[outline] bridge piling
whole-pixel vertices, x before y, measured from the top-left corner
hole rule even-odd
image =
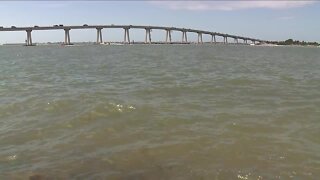
[[[187,43],[188,42],[187,39],[187,32],[186,31],[182,31],[182,43]]]
[[[203,33],[198,32],[198,44],[201,43],[203,43],[202,34]]]
[[[67,45],[71,45],[70,38],[70,32],[69,34],[70,30],[71,29],[64,29],[65,33],[65,40],[64,44]]]
[[[182,31],[182,37],[181,41],[183,44],[184,40],[184,31]]]
[[[144,29],[146,30],[145,35],[145,44],[147,44],[148,34],[148,29]]]
[[[96,28],[97,30],[97,39],[96,43],[98,44],[103,43],[102,32],[102,28]]]
[[[168,42],[168,30],[166,30],[166,40],[164,41]]]
[[[33,44],[32,43],[32,39],[31,34],[32,30],[26,30],[27,34],[27,37],[26,46],[32,46]]]
[[[126,29],[124,29],[124,42],[122,43],[126,43],[127,38],[126,37]]]
[[[124,45],[126,43],[130,44],[130,39],[129,32],[129,28],[124,28]]]
[[[171,30],[170,29],[166,29],[166,43],[168,43],[168,38],[169,40],[170,44],[172,42],[171,35]]]
[[[145,44],[149,43],[150,45],[151,43],[151,29],[149,28],[144,29],[146,30],[145,39]]]
[[[185,30],[185,42],[188,43],[187,32]]]

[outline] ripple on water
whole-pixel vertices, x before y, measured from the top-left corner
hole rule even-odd
[[[40,46],[32,48],[20,47],[1,47],[0,72],[0,179],[27,179],[31,177],[42,177],[50,179],[216,179],[316,179],[320,176],[319,131],[319,87],[319,49],[312,48],[280,47],[275,48],[261,47],[207,45],[199,46],[138,46],[81,46],[65,48],[50,46]]]

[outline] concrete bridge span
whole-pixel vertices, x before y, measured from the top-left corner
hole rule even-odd
[[[124,36],[123,43],[131,44],[130,37],[130,29],[141,29],[145,30],[145,39],[144,43],[152,43],[152,30],[162,30],[166,32],[165,41],[167,43],[172,43],[172,37],[171,35],[173,31],[181,32],[182,36],[181,43],[189,43],[187,33],[196,33],[198,37],[197,43],[203,43],[203,35],[207,35],[211,36],[211,43],[216,43],[216,37],[218,36],[223,38],[223,43],[228,43],[228,38],[234,39],[234,43],[239,43],[239,40],[243,40],[243,44],[248,44],[248,40],[249,41],[254,44],[257,43],[262,43],[269,42],[264,40],[253,38],[227,34],[223,33],[207,31],[194,29],[180,28],[175,27],[155,26],[130,25],[85,25],[79,26],[66,26],[62,25],[44,26],[22,27],[14,27],[16,26],[8,27],[0,27],[0,31],[26,31],[27,34],[26,43],[27,46],[33,46],[32,37],[32,31],[49,30],[64,30],[65,32],[64,45],[71,45],[70,31],[76,29],[97,29],[97,36],[96,43],[103,43],[102,29],[124,29]]]

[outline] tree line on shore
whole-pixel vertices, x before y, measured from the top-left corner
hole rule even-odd
[[[320,44],[316,42],[309,42],[296,40],[290,39],[288,39],[284,41],[279,41],[274,43],[274,44],[281,45],[294,45],[309,46],[319,46]]]

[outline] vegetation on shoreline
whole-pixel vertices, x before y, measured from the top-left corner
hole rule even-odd
[[[309,46],[319,46],[320,44],[316,42],[308,42],[296,40],[290,39],[286,39],[288,40],[276,42],[277,45],[294,45]]]

